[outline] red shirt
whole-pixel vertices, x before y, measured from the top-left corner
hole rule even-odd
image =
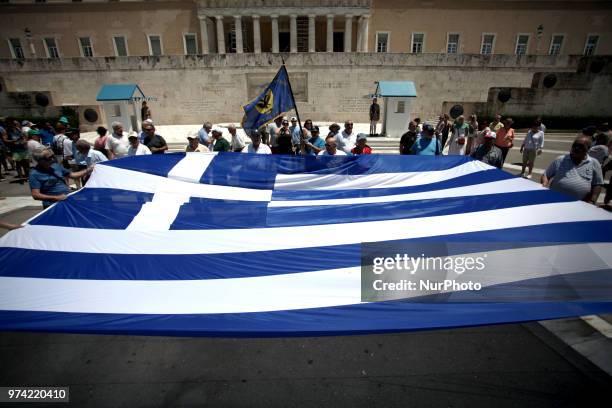
[[[372,149],[368,145],[364,145],[362,152],[358,147],[353,148],[351,151],[351,153],[356,155],[365,154],[372,154]]]

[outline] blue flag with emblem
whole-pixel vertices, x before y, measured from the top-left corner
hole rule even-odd
[[[242,125],[245,130],[250,130],[257,129],[261,126],[272,121],[275,118],[295,108],[295,105],[289,82],[287,71],[283,64],[272,81],[257,98],[243,107],[245,114],[242,121]]]

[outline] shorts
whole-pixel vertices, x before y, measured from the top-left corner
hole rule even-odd
[[[529,162],[533,163],[535,162],[536,154],[536,150],[530,149],[524,149],[523,152],[522,157],[522,161],[523,163],[527,163]]]
[[[30,160],[29,159],[29,154],[27,151],[24,151],[20,152],[12,152],[12,157],[14,161]]]

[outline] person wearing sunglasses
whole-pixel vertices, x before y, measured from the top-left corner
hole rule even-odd
[[[550,164],[541,178],[542,185],[556,191],[590,203],[596,203],[603,184],[603,179],[601,166],[598,161],[588,155],[588,151],[591,146],[591,138],[587,136],[580,136],[574,140],[569,153],[559,157]]]
[[[320,151],[318,154],[320,156],[330,155],[334,156],[335,155],[344,156],[348,155],[343,151],[338,149],[337,147],[336,140],[334,136],[327,136],[326,140],[325,141],[325,149]]]

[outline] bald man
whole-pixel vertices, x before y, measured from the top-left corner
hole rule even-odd
[[[542,176],[541,181],[542,185],[556,191],[590,203],[596,203],[598,197],[604,184],[603,179],[601,166],[597,160],[589,156],[588,153],[592,141],[590,137],[580,136],[574,140],[570,149],[570,153],[559,157],[551,163]]]

